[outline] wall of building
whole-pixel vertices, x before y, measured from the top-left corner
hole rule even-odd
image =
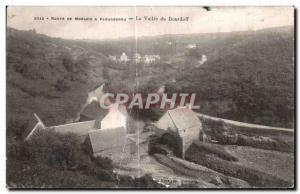
[[[195,140],[199,140],[200,131],[202,130],[201,127],[201,125],[197,125],[199,126],[196,126],[179,131],[179,134],[182,139],[182,142],[183,156],[184,158],[184,154],[189,147]]]
[[[168,112],[166,112],[159,120],[156,124],[156,126],[160,129],[167,130],[169,127],[172,131],[177,132],[176,127],[170,117]]]
[[[119,111],[117,110],[112,110],[105,116],[101,122],[101,129],[107,129],[112,128],[125,127],[123,128],[127,129],[127,121],[126,116]]]
[[[80,139],[81,142],[83,142],[85,138],[88,134],[89,131],[94,130],[95,120],[90,121],[80,122],[79,122],[67,124],[56,126],[50,127],[50,128],[59,133],[64,134],[73,133],[77,135]]]
[[[103,152],[104,150],[108,150],[114,148],[121,148],[127,143],[128,143],[126,139],[126,132],[125,128],[121,127],[119,128],[115,128],[104,130],[101,129],[99,130],[90,131],[89,134],[89,138],[88,136],[91,146],[92,146],[93,154],[97,154]]]

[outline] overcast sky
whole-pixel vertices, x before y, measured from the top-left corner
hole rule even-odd
[[[22,30],[36,29],[37,32],[51,36],[72,39],[94,39],[119,38],[131,36],[149,36],[166,34],[208,33],[253,30],[257,30],[265,28],[292,25],[294,22],[293,7],[212,7],[211,11],[207,11],[200,7],[8,7],[7,12],[7,26]],[[56,17],[90,17],[94,18],[107,17],[118,17],[127,18],[126,22],[118,21],[61,21],[57,20],[55,21],[50,19],[42,21],[34,20],[34,17],[43,17],[47,18]],[[162,17],[189,17],[188,21],[181,22],[157,21],[137,21],[127,19],[135,16],[143,17],[146,16],[154,16],[160,19]]]

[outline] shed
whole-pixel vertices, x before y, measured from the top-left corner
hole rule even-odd
[[[156,124],[157,127],[163,130],[168,130],[168,129],[175,132],[179,135],[182,140],[182,148],[183,158],[185,152],[192,143],[195,140],[199,140],[200,134],[202,130],[202,124],[201,122],[196,115],[190,108],[186,107],[177,107],[177,108],[170,110],[169,110],[160,118]]]
[[[93,155],[96,156],[100,155],[104,156],[109,157],[109,152],[106,151],[109,150],[116,148],[120,148],[121,151],[124,146],[125,146],[126,140],[126,130],[123,126],[118,128],[102,129],[89,131],[88,135],[85,142],[90,148],[89,150],[91,150]],[[105,153],[107,154],[102,154]]]

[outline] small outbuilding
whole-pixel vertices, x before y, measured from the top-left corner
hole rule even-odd
[[[170,110],[167,111],[159,120],[156,124],[158,128],[167,131],[165,130],[170,130],[178,134],[180,137],[182,141],[182,151],[183,157],[184,159],[184,154],[186,150],[187,150],[194,140],[198,140],[200,139],[200,135],[203,129],[202,128],[202,124],[201,122],[194,112],[188,107],[177,107],[177,108]]]
[[[25,139],[26,141],[35,136],[38,136],[41,131],[44,130],[48,130],[57,132],[62,134],[66,134],[71,133],[76,134],[79,138],[80,142],[84,142],[85,139],[89,132],[89,131],[94,130],[96,130],[95,125],[96,120],[92,120],[88,121],[80,122],[65,124],[53,126],[45,126],[41,119],[36,115],[38,114],[34,114],[38,122],[27,136]]]
[[[89,146],[92,155],[96,156],[100,155],[108,157],[110,157],[110,154],[112,154],[112,150],[116,149],[121,150],[125,146],[126,142],[126,130],[123,126],[118,128],[102,129],[89,131],[88,135],[85,141],[85,144]]]
[[[83,141],[87,138],[86,137],[91,130],[95,130],[98,128],[95,128],[95,120],[90,120],[92,121],[87,121],[74,123],[66,124],[55,126],[49,127],[50,130],[53,130],[59,133],[64,134],[72,133],[77,135],[80,141],[81,142],[85,142]]]

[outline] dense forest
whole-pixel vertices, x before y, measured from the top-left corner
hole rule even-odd
[[[172,85],[179,91],[197,92],[202,109],[198,111],[214,116],[245,122],[274,126],[292,128],[294,120],[294,58],[293,53],[294,45],[292,28],[279,28],[277,29],[270,29],[247,34],[239,33],[223,43],[206,52],[200,49],[196,49],[190,54],[194,57],[198,57],[201,53],[208,53],[208,61],[199,68],[189,70],[182,75],[177,79],[177,83]]]

